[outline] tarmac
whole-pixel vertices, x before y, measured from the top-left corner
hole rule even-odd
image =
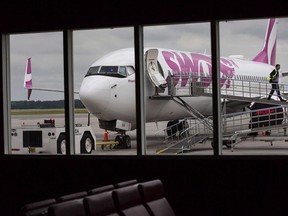
[[[273,141],[271,146],[271,141],[259,141],[248,138],[248,139],[239,143],[234,147],[233,151],[223,145],[222,154],[231,156],[236,155],[288,155],[288,143],[284,139],[279,141]],[[167,146],[164,141],[165,136],[163,130],[166,126],[167,122],[158,122],[157,124],[155,123],[146,123],[146,155],[168,155],[166,154],[157,154],[156,151]],[[37,125],[38,122],[42,123],[46,119],[55,119],[56,126],[64,126],[65,119],[64,115],[58,114],[49,115],[48,113],[44,115],[16,115],[11,117],[11,128],[18,128],[22,125]],[[94,155],[136,155],[136,130],[132,131],[128,131],[127,133],[131,138],[131,149],[117,149],[106,147],[103,150],[100,145],[91,153]],[[168,154],[173,156],[200,155],[213,155],[213,150],[211,145],[211,141],[208,140],[197,144],[191,148],[191,151],[179,154]],[[91,116],[90,124],[95,134],[97,141],[101,142],[104,137],[104,130],[99,128],[97,117]],[[87,126],[88,120],[88,114],[75,114],[75,123]],[[112,142],[118,134],[113,131],[108,131],[108,137]],[[260,132],[257,137],[262,136]],[[272,135],[277,132],[272,131]]]

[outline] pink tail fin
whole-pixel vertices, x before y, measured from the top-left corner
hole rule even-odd
[[[28,99],[29,101],[32,91],[32,73],[31,62],[31,58],[28,58],[27,61],[25,74],[24,81],[24,89],[25,87],[28,91]]]
[[[260,62],[268,64],[275,66],[276,62],[276,55],[277,35],[277,19],[269,19],[268,25],[267,27],[264,45],[263,49],[257,55],[253,60],[253,61]]]

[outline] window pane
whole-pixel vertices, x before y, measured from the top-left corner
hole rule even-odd
[[[79,123],[86,127],[91,126],[91,134],[95,135],[96,139],[96,149],[91,150],[93,155],[136,155],[136,135],[135,128],[136,124],[135,109],[135,85],[134,62],[134,55],[133,28],[118,28],[114,29],[105,29],[77,31],[73,31],[74,45],[74,70],[75,90],[80,93],[75,95],[75,100],[82,104],[80,108],[75,108],[75,123]],[[88,122],[88,113],[92,114]]]
[[[63,73],[63,44],[62,33],[57,32],[51,33],[25,34],[10,35],[10,41],[11,75],[11,144],[12,154],[50,154],[65,153],[65,128],[63,82],[64,84]]]
[[[223,155],[264,155],[287,154],[288,147],[286,144],[287,136],[286,132],[287,124],[287,108],[283,106],[285,102],[280,102],[281,97],[283,99],[287,98],[288,82],[285,71],[287,71],[288,67],[287,59],[288,55],[287,30],[288,18],[284,19],[272,19],[250,20],[221,22],[220,35],[221,43],[221,55],[227,57],[222,59],[222,63],[229,67],[232,76],[222,88],[222,98],[226,97],[225,110],[223,114],[223,128],[224,132],[223,151]],[[275,82],[279,81],[278,84],[269,83],[267,78],[274,69],[276,64],[281,64],[280,73]],[[280,97],[277,96],[277,90],[268,101],[270,91],[275,84],[280,91]]]
[[[209,88],[211,95],[212,82],[211,77],[210,34],[210,23],[200,23],[198,24],[185,24],[145,27],[144,32],[144,40],[146,51],[145,61],[147,77],[146,84],[146,88],[147,98],[151,98],[146,105],[147,120],[146,124],[147,144],[147,150],[148,154],[171,155],[175,154],[186,155],[213,154],[210,137],[213,132],[211,125],[212,115],[212,101],[211,96],[205,97],[201,94],[204,88]]]

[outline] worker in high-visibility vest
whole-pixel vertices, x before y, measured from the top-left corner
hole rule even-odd
[[[280,100],[281,101],[286,102],[286,100],[282,98],[280,93],[279,86],[278,81],[279,83],[279,75],[280,65],[278,64],[276,64],[275,68],[270,74],[267,79],[268,79],[269,82],[272,83],[272,88],[269,94],[268,99],[269,100],[270,100],[275,90],[276,90],[278,96]]]

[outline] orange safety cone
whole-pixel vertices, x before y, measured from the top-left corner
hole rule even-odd
[[[105,129],[103,141],[109,141],[108,135],[108,131],[106,130]]]

